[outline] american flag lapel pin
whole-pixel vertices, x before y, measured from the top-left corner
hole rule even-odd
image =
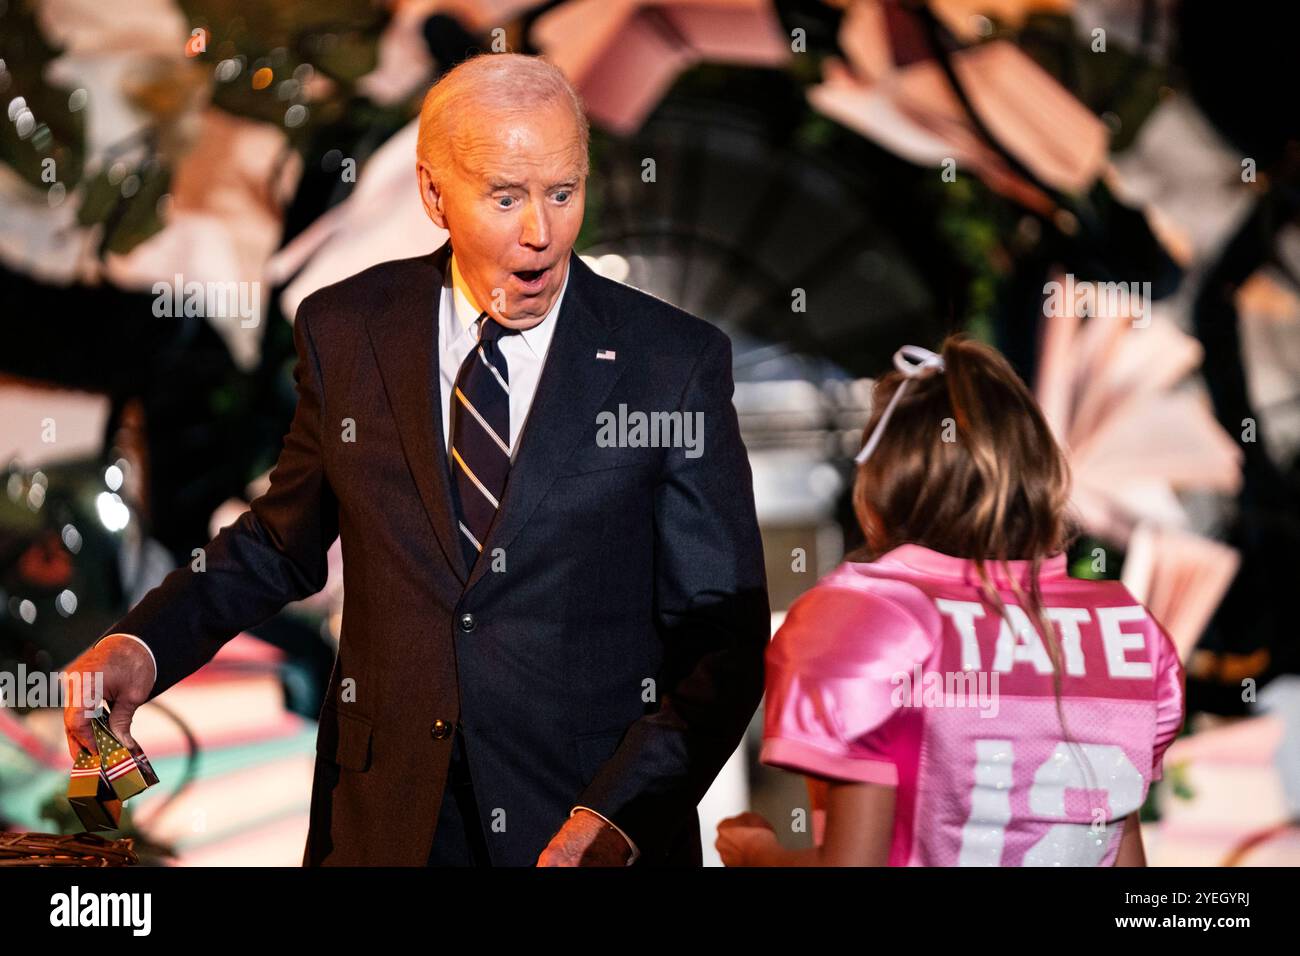
[[[616,359],[616,353],[614,350],[606,349],[601,349],[596,352],[596,359],[600,360],[613,361]]]

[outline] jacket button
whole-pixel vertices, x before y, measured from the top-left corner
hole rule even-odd
[[[462,631],[468,633],[474,630],[476,623],[473,613],[463,613],[459,620],[459,626]]]
[[[436,739],[445,739],[451,736],[454,729],[452,724],[441,719],[436,719],[432,728],[432,736]]]

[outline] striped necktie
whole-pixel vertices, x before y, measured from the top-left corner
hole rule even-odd
[[[499,337],[517,332],[503,326],[484,311],[476,321],[479,329],[478,343],[465,359],[457,376],[451,402],[452,463],[460,537],[468,568],[474,568],[498,508],[510,467],[510,417],[508,364],[499,347]]]

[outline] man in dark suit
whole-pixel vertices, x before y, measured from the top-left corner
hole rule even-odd
[[[342,535],[345,601],[338,657],[321,714],[305,864],[473,865],[698,864],[701,852],[696,805],[740,740],[761,696],[769,611],[749,466],[733,409],[730,342],[718,329],[644,293],[597,275],[572,250],[584,212],[588,133],[578,99],[557,69],[539,59],[506,54],[469,59],[436,83],[422,108],[418,174],[425,210],[452,240],[430,255],[383,263],[307,297],[295,317],[297,409],[267,491],[206,547],[204,571],[177,568],[74,665],[103,672],[114,725],[126,733],[134,709],[208,662],[225,641],[325,585],[327,548]],[[65,712],[70,750],[89,738],[80,707]]]

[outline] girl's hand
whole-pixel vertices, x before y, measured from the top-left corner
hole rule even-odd
[[[762,865],[762,858],[770,851],[780,849],[772,825],[760,815],[752,812],[746,812],[723,820],[718,825],[718,834],[715,844],[725,866],[733,867],[753,866]]]

